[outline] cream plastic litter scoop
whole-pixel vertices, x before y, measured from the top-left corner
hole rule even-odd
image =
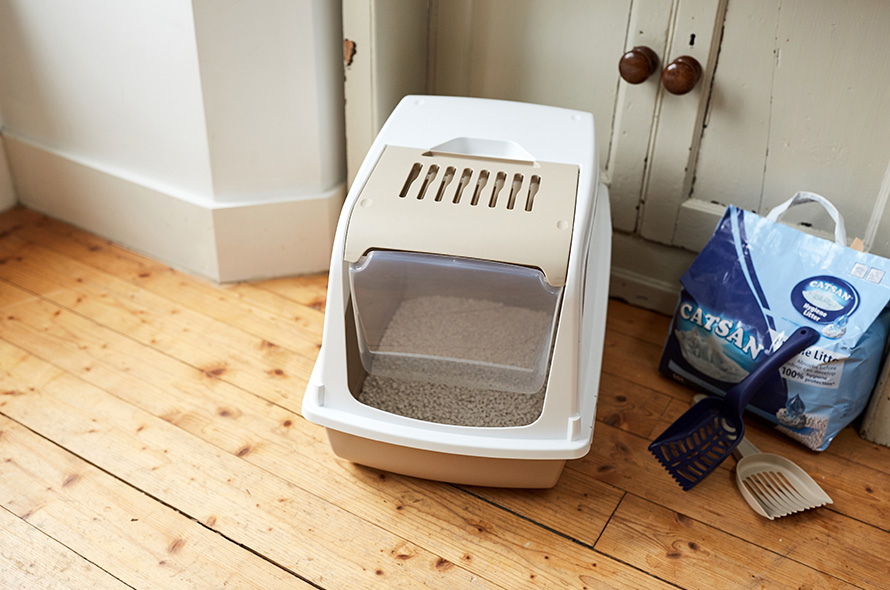
[[[759,514],[771,520],[780,517],[832,503],[832,499],[823,490],[806,472],[793,462],[779,455],[761,452],[751,443],[744,438],[733,453],[737,461],[736,470],[736,477],[739,489],[750,506]]]
[[[788,515],[832,503],[832,499],[827,494],[804,470],[790,460],[775,454],[762,452],[744,436],[732,454],[737,461],[736,470],[736,478],[739,489],[746,501],[758,514],[771,520]],[[698,395],[693,399],[696,401],[707,396]]]

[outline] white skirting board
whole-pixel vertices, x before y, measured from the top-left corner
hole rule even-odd
[[[79,227],[180,269],[220,282],[246,281],[327,271],[336,223],[345,194],[345,184],[324,192],[306,195],[282,196],[267,200],[219,203],[207,197],[177,194],[177,190],[132,179],[6,135],[3,142],[20,204],[26,207]]]
[[[633,235],[615,231],[613,235],[610,283],[610,296],[622,300],[639,307],[656,311],[666,315],[673,315],[680,292],[680,277],[692,263],[696,256],[693,252],[648,241]]]
[[[635,306],[651,310],[667,315],[672,315],[676,306],[680,291],[679,287],[674,287],[668,283],[635,273],[626,269],[613,267],[610,276],[610,297],[619,299]]]

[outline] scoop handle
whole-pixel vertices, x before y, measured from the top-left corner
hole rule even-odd
[[[761,453],[759,449],[744,436],[733,451],[733,457],[738,461],[742,459],[743,457]]]
[[[800,327],[792,333],[790,337],[775,351],[760,364],[744,379],[729,390],[725,398],[727,403],[737,410],[738,415],[741,415],[753,396],[776,370],[801,351],[816,342],[820,336],[818,331],[810,327]]]

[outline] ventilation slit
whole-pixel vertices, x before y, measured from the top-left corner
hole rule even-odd
[[[412,167],[406,180],[399,194],[400,198],[405,198],[407,195],[411,186],[418,176],[423,166],[419,163],[415,163]]]
[[[516,173],[513,177],[511,188],[507,204],[507,209],[511,210],[514,208],[517,195],[521,187],[524,178],[522,174]]]
[[[493,186],[492,192],[488,206],[492,208],[496,206],[497,200],[499,194],[506,182],[506,175],[503,171],[499,171],[496,176]]]
[[[446,188],[450,183],[452,181],[455,174],[456,170],[453,166],[448,166],[445,171],[441,182],[439,188],[437,192],[434,200],[438,202],[442,200]]]
[[[541,178],[537,175],[533,175],[530,180],[530,182],[526,204],[525,209],[527,211],[532,211],[533,206],[535,197],[540,188]]]
[[[453,203],[459,203],[462,195],[463,191],[468,184],[473,171],[469,168],[465,168],[462,173],[453,199]]]
[[[471,205],[476,206],[479,201],[480,195],[487,183],[490,173],[488,170],[482,170],[480,173],[476,183],[474,192],[473,196],[471,200]]]
[[[420,188],[417,198],[419,200],[423,199],[428,188],[434,180],[439,170],[439,166],[435,164],[432,164],[429,169]]]

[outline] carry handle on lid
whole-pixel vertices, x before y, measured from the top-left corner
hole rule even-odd
[[[515,161],[530,164],[534,164],[536,160],[534,156],[517,143],[512,141],[467,137],[458,137],[431,148],[425,155],[446,155],[479,157]]]
[[[843,218],[835,206],[827,199],[815,193],[804,191],[799,191],[790,199],[772,209],[766,217],[769,221],[778,222],[787,210],[792,206],[809,202],[816,202],[822,205],[823,207],[835,222],[835,242],[846,247],[846,232]]]

